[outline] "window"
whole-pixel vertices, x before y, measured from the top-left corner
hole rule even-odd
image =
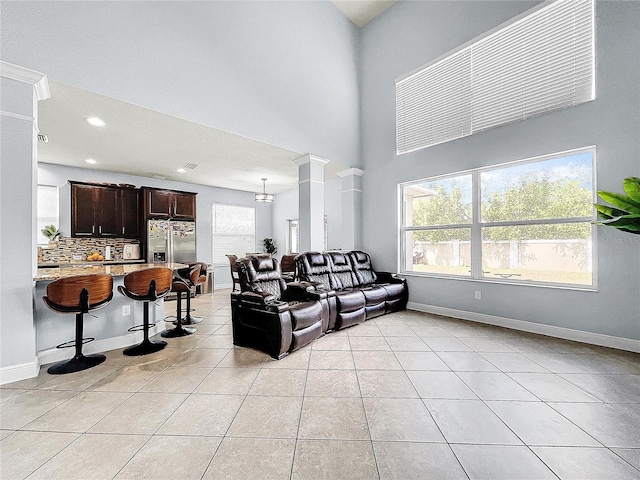
[[[401,232],[402,272],[429,275],[441,275],[512,282],[594,286],[593,256],[594,218],[594,175],[595,148],[577,150],[434,178],[400,184],[403,208]]]
[[[594,24],[594,0],[559,0],[535,8],[511,21],[504,27],[496,29],[396,82],[396,121],[397,153],[402,154],[472,134],[479,131],[595,99]]]
[[[239,257],[244,257],[247,252],[252,252],[256,250],[255,219],[255,208],[246,206],[222,204],[213,204],[212,209],[212,217],[213,261],[214,265],[229,265],[226,255],[235,255]]]
[[[58,186],[42,185],[37,185],[37,245],[47,245],[50,240],[40,232],[47,226],[52,225],[60,229],[59,216]]]
[[[288,220],[288,253],[299,253],[298,232],[298,220],[296,219],[294,220]]]

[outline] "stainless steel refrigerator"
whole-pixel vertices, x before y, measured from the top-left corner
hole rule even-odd
[[[187,263],[196,261],[196,237],[195,222],[191,221],[147,220],[147,263]]]

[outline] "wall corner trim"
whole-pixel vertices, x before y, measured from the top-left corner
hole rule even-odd
[[[300,166],[309,163],[316,162],[322,164],[326,164],[330,161],[326,159],[312,154],[306,154],[293,161],[296,165]]]
[[[411,310],[441,315],[492,325],[563,339],[628,351],[640,353],[640,340],[625,338],[549,325],[502,317],[424,304],[409,302],[406,307]]]
[[[349,175],[361,176],[364,174],[364,170],[357,168],[353,167],[339,172],[336,174],[340,177],[351,176]]]
[[[44,100],[50,97],[50,91],[47,76],[42,73],[23,67],[6,62],[0,60],[0,76],[13,80],[33,85],[37,100]]]

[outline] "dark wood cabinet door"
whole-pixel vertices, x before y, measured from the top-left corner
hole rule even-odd
[[[140,191],[136,189],[121,189],[121,209],[122,215],[121,219],[122,228],[121,235],[126,238],[141,238],[140,207]]]
[[[102,237],[116,237],[121,236],[122,220],[120,198],[120,189],[116,188],[102,187],[94,187],[96,192],[94,196],[96,216],[96,224],[97,236]]]
[[[89,237],[93,236],[97,233],[95,228],[94,217],[94,186],[72,184],[71,189],[71,236],[76,237]]]
[[[196,199],[195,195],[187,193],[183,193],[173,192],[173,208],[172,217],[176,219],[194,220],[196,216]]]
[[[172,194],[170,191],[162,190],[148,189],[146,192],[146,214],[147,218],[169,218],[172,213]]]

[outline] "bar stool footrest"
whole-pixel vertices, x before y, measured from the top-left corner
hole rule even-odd
[[[70,340],[72,341],[65,342],[58,345],[54,348],[60,349],[74,347],[76,346],[76,341],[74,340]],[[89,343],[95,340],[95,337],[86,337],[82,339],[82,345]]]

